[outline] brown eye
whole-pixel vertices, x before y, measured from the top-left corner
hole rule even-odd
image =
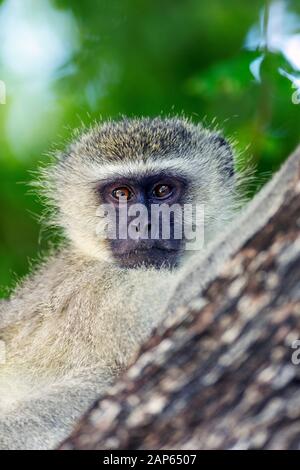
[[[112,196],[116,199],[121,200],[119,199],[127,200],[131,199],[132,195],[132,193],[129,188],[125,187],[121,187],[114,189],[112,192]]]
[[[165,184],[159,184],[154,188],[153,193],[153,194],[156,198],[160,198],[162,199],[167,197],[172,193],[172,189],[169,185]]]

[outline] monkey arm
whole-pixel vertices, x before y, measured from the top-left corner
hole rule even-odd
[[[17,288],[9,299],[0,302],[0,330],[2,330],[8,326],[25,319],[46,308],[47,304],[50,305],[49,285],[52,287],[61,280],[59,274],[61,270],[61,266],[64,255],[63,251],[60,255],[51,257],[45,262],[39,265],[39,267],[22,280]]]
[[[45,317],[54,313],[63,302],[67,302],[68,298],[72,297],[73,293],[76,288],[77,283],[82,282],[82,272],[87,272],[87,265],[92,263],[88,263],[85,258],[80,258],[72,253],[70,249],[64,248],[53,255],[43,262],[32,272],[22,280],[10,299],[6,300],[0,302],[0,331],[18,322],[22,321],[40,314]]]
[[[113,375],[106,370],[94,368],[79,372],[75,376],[63,379],[45,387],[38,392],[33,391],[30,397],[25,400],[21,400],[19,404],[5,412],[1,411],[0,428],[0,448],[13,450],[20,449],[24,450],[35,449],[52,449],[74,428],[74,423],[93,402],[99,394],[102,395],[107,387],[113,380]]]

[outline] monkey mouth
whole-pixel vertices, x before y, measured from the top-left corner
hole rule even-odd
[[[138,248],[127,252],[114,255],[116,261],[119,266],[124,268],[151,267],[158,269],[162,268],[166,268],[170,269],[175,267],[178,265],[178,261],[181,250],[177,249],[173,249],[162,247],[153,247],[148,249],[144,248]]]

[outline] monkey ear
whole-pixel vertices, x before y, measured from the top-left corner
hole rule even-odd
[[[231,178],[235,175],[234,162],[233,151],[231,146],[229,142],[220,134],[216,134],[218,133],[212,135],[210,140],[219,151],[220,149],[221,166],[225,173],[227,177]]]

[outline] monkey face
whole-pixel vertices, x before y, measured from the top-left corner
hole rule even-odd
[[[142,266],[159,268],[176,266],[184,249],[185,243],[183,229],[183,220],[182,207],[188,187],[188,183],[186,179],[165,171],[149,175],[133,175],[129,178],[120,178],[110,181],[104,181],[99,184],[98,190],[102,205],[107,209],[107,243],[115,261],[120,267],[131,268]]]
[[[203,204],[205,213],[204,230],[204,245],[223,229],[223,224],[232,217],[235,196],[232,148],[222,137],[186,120],[174,118],[142,118],[130,119],[124,118],[119,121],[103,123],[86,133],[72,143],[56,164],[45,171],[45,180],[41,180],[42,189],[54,208],[53,223],[63,229],[64,234],[74,249],[90,258],[113,263],[126,268],[137,267],[142,265],[159,267],[163,266],[174,267],[188,254],[189,249],[185,231],[186,225],[183,217],[186,213],[186,204],[197,208]],[[108,218],[100,213],[104,205],[107,210]],[[191,250],[203,248],[202,240]],[[157,216],[157,209],[162,210]],[[109,230],[104,233],[107,225]]]

